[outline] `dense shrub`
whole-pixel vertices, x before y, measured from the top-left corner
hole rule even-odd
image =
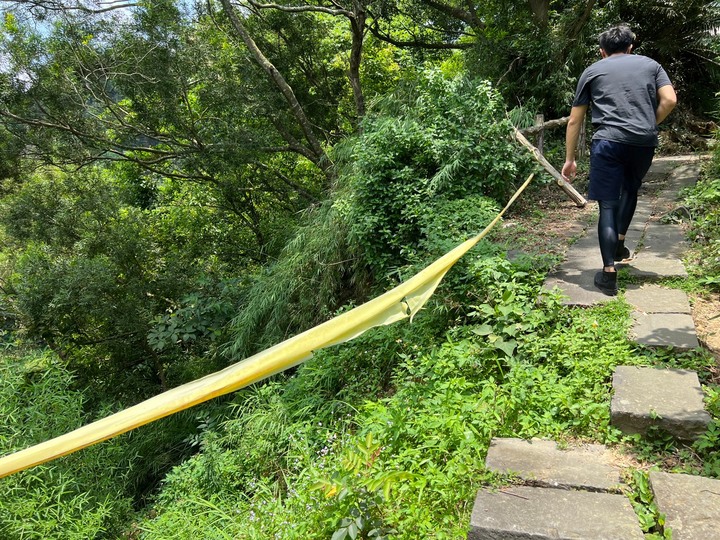
[[[327,319],[345,304],[362,301],[372,292],[394,285],[407,267],[428,261],[485,227],[498,205],[531,171],[530,157],[511,140],[512,126],[505,116],[503,101],[487,82],[446,77],[436,70],[423,74],[377,106],[365,120],[361,134],[347,139],[334,153],[339,169],[338,187],[330,200],[307,214],[305,223],[286,247],[278,261],[256,276],[245,303],[233,323],[234,336],[226,351],[230,357],[240,358]]]
[[[720,146],[715,151],[712,161],[706,166],[703,174],[695,186],[686,191],[685,203],[691,219],[691,228],[689,234],[694,246],[696,255],[693,259],[694,266],[693,273],[700,283],[716,291],[720,291]]]
[[[450,79],[432,70],[378,105],[377,110],[365,120],[362,134],[355,140],[350,140],[339,153],[350,165],[341,181],[349,183],[351,190],[347,203],[347,217],[351,236],[363,249],[363,257],[379,278],[408,262],[407,254],[424,243],[428,226],[443,212],[448,201],[483,195],[502,202],[526,176],[530,169],[529,158],[511,138],[512,126],[505,116],[504,102],[487,82],[458,77]],[[469,207],[473,202],[468,200],[465,204]]]
[[[137,450],[131,447],[125,437],[115,440],[5,478],[0,480],[0,534],[7,540],[24,539],[30,540],[108,538],[117,537],[131,515],[134,485],[132,461]],[[60,363],[58,358],[50,352],[31,352],[18,354],[7,350],[0,356],[0,414],[4,420],[0,429],[0,454],[5,455],[80,427],[87,419],[83,409],[84,397],[81,391],[72,390],[73,377]]]

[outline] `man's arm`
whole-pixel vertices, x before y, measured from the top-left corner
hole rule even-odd
[[[658,89],[657,93],[658,101],[658,106],[656,112],[656,123],[659,124],[667,117],[677,104],[677,97],[672,85],[665,85]]]
[[[566,159],[561,172],[562,176],[568,181],[572,181],[576,173],[576,164],[575,159],[576,149],[579,137],[580,130],[589,105],[580,105],[572,107],[566,131]]]

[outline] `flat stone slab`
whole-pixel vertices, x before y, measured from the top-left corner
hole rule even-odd
[[[661,472],[650,472],[650,483],[659,511],[666,515],[665,527],[672,529],[672,540],[720,540],[720,480],[711,479],[702,477],[683,474],[673,474]]]
[[[695,184],[699,175],[700,169],[700,164],[698,160],[693,161],[695,162],[682,164],[673,170],[668,180],[669,187],[673,189],[677,199],[677,194],[682,188],[691,186]]]
[[[635,285],[629,285],[626,290],[625,295],[626,301],[632,305],[637,310],[641,312],[654,314],[663,313],[691,314],[691,310],[687,294],[683,291],[675,289],[670,289],[652,284],[645,284],[641,286]]]
[[[613,300],[615,298],[605,295],[596,288],[594,286],[592,282],[594,274],[589,275],[586,271],[585,275],[580,275],[576,279],[582,283],[575,283],[568,281],[574,277],[566,277],[567,280],[551,276],[546,279],[543,287],[547,290],[553,290],[556,286],[566,298],[562,301],[563,305],[576,306],[590,306],[595,305]]]
[[[646,251],[658,257],[665,258],[681,258],[688,248],[688,244],[684,233],[679,226],[651,221],[647,223],[643,240],[643,249],[640,251]]]
[[[682,164],[689,164],[698,162],[699,157],[695,154],[689,154],[685,155],[676,155],[660,156],[654,157],[651,170],[655,170],[661,168],[669,167],[668,171]]]
[[[638,277],[648,279],[659,279],[673,277],[687,277],[687,272],[683,264],[679,259],[670,256],[649,252],[644,248],[637,253],[635,259],[627,266],[631,274]]]
[[[690,314],[674,313],[649,313],[633,312],[633,318],[634,322],[631,331],[631,339],[637,343],[648,346],[659,347],[673,347],[684,350],[689,350],[699,347],[694,321]]]
[[[597,540],[642,540],[644,537],[635,514],[627,498],[622,495],[521,486],[517,486],[501,491],[481,490],[476,497],[471,518],[471,527],[467,540],[568,540],[572,539]]]
[[[611,404],[611,424],[627,434],[647,434],[650,427],[656,426],[683,441],[693,441],[705,432],[711,420],[710,416],[704,408],[703,393],[696,373],[692,371],[673,369],[658,369],[646,367],[618,366],[613,375],[613,385],[614,393]]]
[[[562,293],[568,299],[562,302],[566,305],[589,306],[609,301],[613,298],[605,295],[596,288],[593,283],[595,273],[601,269],[602,263],[598,245],[596,231],[588,231],[588,235],[569,247],[565,261],[553,272],[546,279],[544,288],[548,290],[558,287]]]
[[[568,489],[582,489],[590,491],[619,491],[621,480],[620,469],[612,464],[612,455],[604,445],[593,444],[567,449],[558,449],[557,444],[553,441],[534,438],[530,441],[513,438],[495,438],[491,441],[486,460],[486,467],[491,471],[516,475],[527,482],[531,482],[535,485]]]

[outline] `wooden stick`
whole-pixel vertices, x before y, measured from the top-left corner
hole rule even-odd
[[[551,120],[544,122],[540,125],[536,125],[531,127],[520,130],[523,135],[527,136],[532,135],[542,130],[566,125],[569,120],[569,116],[567,117],[563,117],[559,119]]]
[[[559,186],[565,191],[576,204],[579,207],[583,207],[587,204],[587,200],[578,192],[574,188],[571,184],[566,181],[562,176],[540,153],[536,147],[532,145],[520,131],[515,128],[515,138],[532,153],[534,157],[543,167],[556,181]]]
[[[536,143],[535,145],[541,155],[544,155],[544,127],[545,123],[543,114],[537,114],[535,118],[535,125],[538,129],[536,137]]]

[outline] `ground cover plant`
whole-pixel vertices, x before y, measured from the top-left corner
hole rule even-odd
[[[648,50],[661,52],[656,33],[691,36],[671,44],[673,81],[693,80],[703,95],[681,101],[697,114],[707,110],[707,90],[716,87],[716,2],[694,0],[681,10],[649,10],[643,2],[485,2],[472,12],[434,2],[360,3],[294,7],[252,2],[116,2],[38,0],[3,3],[0,42],[0,315],[0,455],[40,442],[228,365],[353,307],[395,285],[485,226],[535,167],[527,152],[514,142],[512,128],[530,126],[537,114],[565,116],[578,74],[597,54],[596,33],[620,19],[644,21],[637,34]],[[352,538],[465,538],[473,495],[480,486],[501,486],[513,480],[487,473],[483,460],[491,437],[502,435],[605,442],[630,462],[631,499],[650,538],[666,534],[646,483],[649,467],[718,476],[718,392],[713,359],[700,350],[685,354],[636,347],[625,339],[629,308],[621,298],[603,307],[572,311],[540,289],[543,277],[575,236],[573,218],[592,221],[590,213],[560,203],[548,176],[539,176],[497,229],[453,268],[415,321],[372,330],[355,341],[320,352],[297,369],[42,466],[0,480],[0,538]],[[625,438],[608,426],[610,372],[620,362],[699,369],[714,423],[693,447],[681,447],[664,437]],[[682,285],[704,300],[715,288],[716,188],[710,185],[688,194],[687,208],[668,220],[690,215],[698,270]],[[557,165],[564,157],[561,129],[546,135],[546,156]]]
[[[615,365],[662,365],[672,358],[672,365],[706,372],[715,360],[702,352],[675,355],[638,348],[626,339],[630,307],[620,300],[589,310],[568,309],[551,296],[538,306],[537,299],[543,274],[524,271],[503,259],[476,256],[468,270],[467,303],[449,326],[444,339],[427,340],[411,326],[380,330],[378,334],[319,354],[284,386],[277,383],[260,387],[238,397],[242,413],[205,438],[203,452],[169,474],[155,508],[158,515],[139,524],[145,538],[191,537],[264,538],[465,538],[473,496],[479,486],[507,482],[486,472],[483,460],[492,436],[549,437],[562,441],[593,440],[637,452],[639,469],[674,455],[675,469],[717,475],[711,466],[716,427],[690,449],[679,448],[666,439],[643,444],[639,438],[625,438],[609,424],[610,378]],[[385,379],[387,366],[378,372],[363,369],[364,384],[376,389],[373,395],[339,389],[307,395],[307,388],[330,388],[338,370],[351,369],[350,381],[359,366],[375,366],[390,361],[387,357],[397,357],[389,388],[377,378]],[[639,497],[638,510],[649,532],[658,526],[653,514]],[[707,386],[710,410],[717,417],[717,387]]]
[[[107,445],[14,475],[0,482],[0,530],[4,538],[22,538],[35,539],[59,537],[81,539],[121,533],[124,524],[132,514],[132,463],[136,449],[131,449],[127,439],[119,439]],[[7,343],[0,355],[0,407],[4,421],[0,433],[0,451],[3,455],[60,435],[77,427],[87,420],[82,407],[85,399],[80,391],[72,389],[72,374],[63,367],[58,357],[48,350],[44,352],[16,349],[11,342]]]

